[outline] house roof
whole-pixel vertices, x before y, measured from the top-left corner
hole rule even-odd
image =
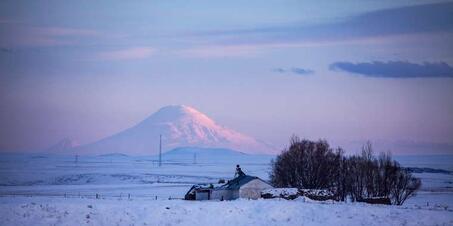
[[[239,176],[229,181],[224,185],[220,187],[219,188],[219,189],[223,189],[234,190],[238,189],[242,186],[255,179],[258,179],[264,182],[264,181],[257,177],[253,176],[245,175],[241,175],[243,176]]]
[[[209,184],[197,184],[195,185],[194,185],[190,188],[186,194],[187,195],[196,191],[197,190],[207,190],[212,189],[211,185]],[[214,184],[213,186],[215,186]]]

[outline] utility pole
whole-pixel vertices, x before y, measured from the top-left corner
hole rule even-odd
[[[159,151],[159,167],[161,167],[162,163],[162,136],[160,133]]]

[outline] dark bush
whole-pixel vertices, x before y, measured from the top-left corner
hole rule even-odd
[[[371,198],[361,199],[357,200],[357,202],[364,202],[370,204],[377,204],[390,205],[392,204],[390,198],[386,197],[375,197]]]
[[[307,140],[301,140],[297,137],[291,137],[291,143],[289,149],[285,151],[272,162],[273,169],[270,175],[271,181],[276,187],[289,187],[314,189],[329,188],[334,186],[335,178],[338,174],[338,161],[341,155],[335,152],[331,149],[326,141],[322,140],[315,142]]]
[[[399,163],[393,160],[390,154],[380,154],[377,159],[373,154],[372,146],[369,142],[363,146],[361,155],[356,155],[348,157],[344,156],[342,148],[331,149],[325,140],[316,141],[300,140],[297,136],[293,136],[290,141],[290,146],[279,155],[271,162],[272,166],[272,170],[270,174],[271,183],[276,187],[294,187],[300,189],[322,189],[333,192],[335,199],[344,201],[348,196],[353,201],[372,200],[376,198],[387,199],[391,200],[392,204],[401,205],[410,197],[414,195],[421,185],[420,180],[413,177],[410,172],[402,168]]]

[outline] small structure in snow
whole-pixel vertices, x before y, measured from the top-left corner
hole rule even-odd
[[[290,200],[296,199],[300,195],[297,188],[274,188],[270,189],[266,189],[261,192],[261,197],[265,199],[277,198],[281,198],[285,199]]]
[[[261,198],[261,193],[263,190],[273,188],[273,187],[263,180],[257,177],[244,174],[241,170],[238,176],[224,184],[217,186],[196,185],[192,186],[186,194],[185,197],[186,200],[232,200],[240,198],[255,199]]]

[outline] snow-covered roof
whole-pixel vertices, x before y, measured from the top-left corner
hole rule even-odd
[[[219,189],[223,189],[234,190],[238,189],[242,186],[255,179],[258,179],[266,183],[267,183],[258,177],[254,176],[244,175],[240,176],[239,176],[229,181],[224,185],[218,188]]]
[[[212,189],[211,185],[205,184],[196,184],[194,185],[190,188],[186,194],[186,195],[193,194],[194,194],[196,190],[211,189]]]

